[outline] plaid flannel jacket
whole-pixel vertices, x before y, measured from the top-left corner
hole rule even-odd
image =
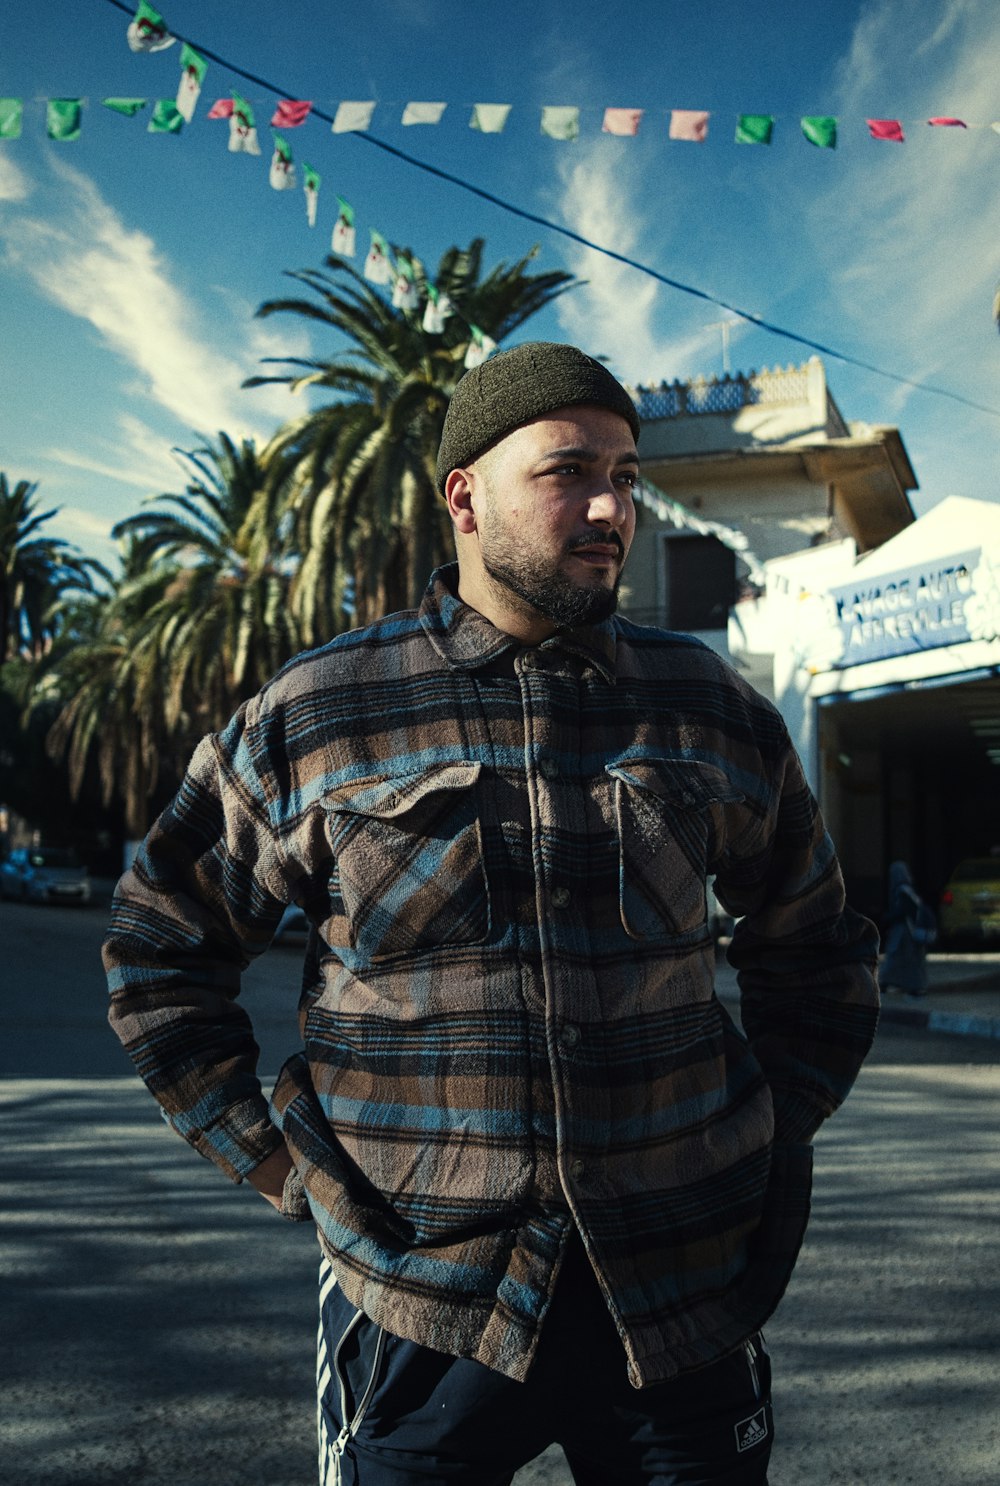
[[[456,598],[453,568],[434,574],[420,611],[397,614],[297,659],[195,753],[184,783],[118,887],[105,951],[113,1025],[174,1128],[237,1180],[287,1139],[324,1247],[347,1296],[387,1330],[523,1379],[530,1365],[569,1231],[579,1228],[621,1334],[630,1378],[637,1387],[712,1360],[735,1346],[773,1311],[792,1269],[808,1213],[811,1133],[846,1095],[875,1032],[874,929],[845,905],[839,867],[779,714],[699,641],[615,620],[525,649]],[[238,996],[241,968],[269,943],[285,904],[297,899],[315,924],[299,1008],[303,1045],[286,1063],[269,1105],[255,1076],[256,1047]],[[705,874],[739,921],[730,954],[740,973],[745,1038],[713,994],[714,949],[706,926]]]

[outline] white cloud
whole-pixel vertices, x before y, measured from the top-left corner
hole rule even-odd
[[[714,354],[719,342],[719,331],[702,327],[689,334],[663,338],[655,329],[658,284],[629,266],[581,245],[571,244],[563,248],[568,266],[585,284],[557,300],[556,310],[564,332],[593,355],[606,356],[615,372],[633,384],[688,374],[690,368],[704,362],[707,348]],[[609,152],[603,139],[574,146],[572,159],[560,167],[562,186],[560,217],[575,233],[614,251],[642,261],[641,243],[649,234],[637,201],[641,192],[621,167],[620,155]]]
[[[0,150],[0,201],[18,202],[27,198],[31,190],[31,185],[27,177],[5,151]]]
[[[248,314],[239,354],[217,350],[217,333],[199,322],[198,314],[175,283],[169,267],[148,235],[127,226],[88,177],[54,158],[51,166],[61,181],[58,217],[16,216],[4,226],[9,259],[52,302],[95,327],[107,346],[137,372],[141,394],[177,419],[184,429],[212,436],[221,428],[238,437],[265,438],[270,431],[256,422],[262,415],[289,416],[288,393],[272,388],[255,401],[240,386],[253,364],[252,347],[259,338]]]
[[[953,386],[975,378],[996,338],[989,316],[998,268],[995,215],[991,208],[997,159],[996,138],[988,129],[929,129],[923,120],[936,113],[959,115],[971,124],[986,124],[995,108],[995,18],[988,7],[974,7],[955,0],[946,17],[913,54],[923,59],[904,77],[894,78],[892,112],[905,121],[906,145],[853,140],[851,166],[814,215],[813,235],[854,333],[879,327],[888,352],[879,358],[899,372]],[[876,111],[872,100],[884,93],[885,60],[902,29],[916,39],[921,32],[907,3],[896,0],[863,13],[840,73],[839,113],[859,121]]]

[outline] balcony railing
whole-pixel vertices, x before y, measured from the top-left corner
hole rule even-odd
[[[809,365],[799,367],[779,368],[719,378],[698,378],[688,382],[661,383],[657,386],[638,386],[629,388],[641,419],[646,421],[712,413],[728,413],[750,405],[807,402],[809,397]]]

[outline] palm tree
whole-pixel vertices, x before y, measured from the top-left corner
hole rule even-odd
[[[68,591],[93,592],[96,578],[107,578],[107,572],[97,560],[84,557],[64,540],[39,535],[40,528],[57,514],[57,510],[38,511],[35,498],[37,485],[23,480],[11,487],[6,474],[0,473],[0,668],[11,657],[21,654],[37,659],[51,643],[57,629],[59,602]]]
[[[170,735],[196,737],[207,729],[220,727],[244,699],[255,692],[301,647],[288,599],[292,567],[283,546],[282,508],[288,467],[272,444],[259,452],[251,439],[238,446],[223,432],[216,445],[178,454],[190,476],[185,493],[157,495],[150,508],[117,524],[113,534],[132,543],[131,559],[137,572],[150,579],[155,597],[143,613],[143,645],[156,651],[165,671],[164,720]]]
[[[397,264],[405,261],[422,310],[396,308],[346,262],[330,255],[323,269],[290,272],[317,297],[266,301],[257,314],[295,313],[340,334],[349,345],[331,358],[282,358],[285,372],[249,378],[245,386],[282,382],[296,392],[309,388],[331,393],[333,398],[285,429],[278,438],[285,455],[297,464],[291,496],[292,539],[302,558],[290,596],[306,643],[316,644],[346,626],[416,602],[431,569],[451,553],[451,528],[434,484],[435,458],[449,398],[464,369],[473,326],[498,343],[575,282],[561,271],[533,275],[526,270],[538,249],[511,265],[500,263],[481,279],[484,240],[476,238],[465,251],[454,247],[443,255],[432,284],[422,263],[406,250],[396,250]],[[449,299],[456,310],[438,335],[423,328],[422,306],[431,289]]]
[[[34,706],[59,705],[47,742],[51,756],[66,759],[72,795],[78,795],[88,769],[96,769],[104,804],[120,799],[130,839],[145,836],[156,801],[171,792],[196,741],[204,732],[221,727],[244,698],[255,692],[300,646],[288,603],[291,568],[281,546],[282,464],[269,447],[259,452],[251,440],[238,445],[223,432],[216,444],[178,455],[189,476],[185,493],[155,496],[149,508],[118,524],[113,533],[122,543],[123,573],[102,602],[81,601],[67,615],[63,637],[46,664],[35,692]]]
[[[65,761],[71,798],[78,799],[88,769],[94,767],[105,808],[116,798],[121,804],[127,836],[135,842],[143,837],[151,824],[154,797],[163,780],[176,782],[179,760],[166,722],[164,702],[165,670],[154,615],[174,577],[167,564],[150,570],[139,557],[134,543],[123,544],[123,573],[104,597],[80,599],[68,612],[61,639],[43,666],[32,697],[32,710],[57,711],[45,744],[51,758]]]

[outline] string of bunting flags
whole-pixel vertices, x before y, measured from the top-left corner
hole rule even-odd
[[[275,190],[295,189],[298,180],[291,147],[281,131],[300,128],[313,118],[327,122],[334,134],[357,133],[387,153],[510,211],[634,268],[664,284],[714,304],[777,335],[902,384],[921,388],[991,413],[998,411],[946,389],[924,384],[762,319],[514,204],[408,153],[368,132],[377,107],[389,107],[385,100],[340,101],[332,115],[312,100],[290,99],[271,83],[204,48],[206,56],[188,41],[171,33],[162,15],[146,0],[140,0],[135,13],[121,0],[106,1],[130,17],[125,38],[135,53],[163,52],[180,42],[180,73],[175,96],[152,100],[147,132],[178,135],[194,119],[211,60],[279,97],[270,121],[273,138],[268,181]],[[542,106],[540,133],[560,142],[579,139],[581,118],[599,111],[603,134],[636,137],[648,109],[611,107],[585,110],[574,106]],[[382,234],[372,228],[363,274],[372,283],[392,286],[393,304],[408,312],[419,311],[421,299],[412,262],[398,250],[395,257]],[[235,91],[214,101],[204,117],[229,122],[228,150],[261,156],[255,115],[250,101]],[[45,98],[47,137],[63,142],[80,139],[86,98]],[[670,140],[705,144],[713,114],[708,110],[670,109],[667,133]],[[778,115],[743,112],[736,117],[736,144],[769,146],[773,141]],[[354,208],[340,195],[330,246],[339,257],[357,256]],[[809,115],[798,120],[802,136],[817,149],[837,148],[840,119],[831,115]],[[501,134],[514,108],[506,103],[472,104],[467,125],[479,133]],[[427,282],[422,328],[440,335],[452,314],[464,321],[448,297]],[[441,124],[448,102],[407,101],[400,122],[405,126]],[[23,129],[24,99],[0,97],[0,142],[20,138]],[[316,226],[321,175],[310,163],[301,162],[308,224]],[[904,120],[872,118],[865,121],[872,140],[905,143]],[[496,348],[495,342],[470,323],[466,366],[478,365]],[[106,109],[132,119],[149,107],[150,98],[107,96],[100,101]],[[988,128],[1000,135],[1000,120],[983,126],[954,116],[934,116],[919,123],[963,131]]]

